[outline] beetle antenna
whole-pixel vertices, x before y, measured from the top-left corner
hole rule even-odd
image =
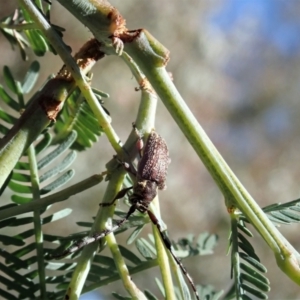
[[[101,239],[109,234],[114,232],[124,224],[135,211],[136,209],[135,205],[132,205],[124,218],[119,221],[110,229],[106,229],[99,233],[96,233],[90,236],[84,238],[74,243],[68,248],[61,253],[56,255],[52,255],[51,258],[58,259],[59,259],[66,256],[71,254],[88,245],[92,243]]]
[[[175,254],[172,249],[172,245],[169,238],[167,236],[162,230],[161,226],[158,219],[157,218],[150,210],[147,210],[149,217],[152,222],[157,228],[163,242],[165,246],[170,253],[177,264],[180,268],[183,273],[187,279],[190,285],[193,290],[197,300],[200,300],[199,295],[197,291],[196,287],[193,281],[193,280],[187,270],[184,266],[180,260]]]

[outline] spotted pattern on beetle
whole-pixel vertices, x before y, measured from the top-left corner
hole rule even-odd
[[[153,130],[149,135],[144,150],[143,155],[138,165],[137,176],[137,181],[142,179],[151,181],[155,182],[160,190],[166,189],[166,185],[165,183],[167,174],[167,170],[171,160],[169,157],[169,153],[167,145],[164,139],[157,133]]]

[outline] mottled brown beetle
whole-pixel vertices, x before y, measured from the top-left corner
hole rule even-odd
[[[119,221],[110,229],[106,229],[100,233],[96,233],[77,242],[60,254],[52,257],[59,258],[70,254],[89,244],[98,240],[115,231],[123,225],[136,210],[142,213],[147,213],[151,221],[157,228],[163,242],[165,246],[181,269],[191,286],[197,299],[200,299],[193,281],[189,274],[181,262],[173,252],[171,243],[165,232],[163,232],[159,221],[153,213],[149,209],[150,204],[156,196],[158,189],[162,190],[166,188],[166,184],[165,184],[168,166],[170,163],[169,152],[166,143],[162,137],[153,130],[151,131],[144,148],[142,137],[138,130],[134,127],[138,136],[137,147],[141,158],[138,163],[137,172],[131,164],[120,162],[128,172],[132,174],[136,179],[134,185],[131,187],[121,190],[113,200],[113,201],[109,203],[99,204],[102,206],[111,206],[116,200],[125,196],[129,190],[133,189],[133,192],[129,199],[131,206],[125,217]]]

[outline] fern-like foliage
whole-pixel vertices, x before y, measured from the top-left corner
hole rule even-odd
[[[9,92],[0,84],[0,97],[2,101],[0,111],[0,120],[1,122],[0,131],[3,135],[7,133],[9,129],[15,122],[22,111],[21,110],[25,108],[24,95],[28,94],[32,89],[37,80],[40,67],[38,62],[34,61],[30,66],[27,72],[23,81],[21,82],[15,79],[12,74],[8,66],[4,66],[3,71],[3,75],[7,88],[8,86]],[[13,98],[10,93],[14,94]],[[9,110],[12,114],[8,113]]]
[[[296,200],[281,204],[282,203],[276,203],[263,208],[263,210],[271,221],[278,225],[279,224],[287,225],[293,223],[299,223],[300,221],[300,199],[296,199]]]
[[[124,247],[119,245],[120,250],[127,263],[128,270],[134,279],[134,274],[141,272],[158,265],[156,249],[154,243],[155,243],[153,235],[149,234],[147,239],[138,237],[145,225],[149,223],[149,217],[144,214],[138,213],[133,216],[121,227],[115,233],[116,235],[122,233],[128,229],[132,230],[127,240],[127,244],[134,244],[141,257]],[[205,255],[212,254],[217,242],[217,236],[213,234],[203,233],[196,239],[191,234],[186,238],[181,239],[177,242],[172,242],[173,250],[179,258],[185,258],[197,255]],[[84,292],[89,291],[119,280],[119,275],[116,268],[113,259],[108,257],[97,254],[91,267],[91,270],[88,276]],[[60,239],[61,248],[55,249],[58,253],[74,242],[88,235],[88,231],[82,231],[82,232]],[[77,222],[77,225],[90,229],[93,224],[90,222]],[[161,297],[156,298],[148,289],[145,293],[148,299],[160,299]],[[163,296],[164,294],[164,287],[156,277],[157,284]],[[120,210],[114,212],[119,218],[123,218],[126,213]],[[116,299],[126,299],[129,297],[113,293]],[[77,252],[72,254],[70,258],[75,259],[81,253],[82,249]],[[192,299],[190,295],[187,287],[184,289],[187,294],[186,299]],[[175,291],[178,295],[178,299],[182,298],[179,289],[175,287]],[[180,285],[187,286],[183,277],[180,280]],[[58,286],[64,290],[67,288],[67,283]],[[203,292],[201,286],[197,287]],[[71,276],[71,272],[65,276]],[[118,219],[112,221],[116,223]]]
[[[23,60],[27,60],[28,57],[26,53],[26,49],[29,45],[29,43],[26,38],[24,38],[22,34],[16,30],[8,27],[9,28],[2,27],[4,28],[0,28],[0,31],[7,40],[11,45],[12,48],[18,47],[20,51],[21,56]],[[1,23],[7,25],[16,23],[17,24],[21,23],[24,19],[19,10],[18,9],[15,13],[8,16],[1,20]],[[17,18],[16,19],[15,14],[17,14]]]
[[[1,24],[0,31],[7,40],[11,45],[14,50],[15,47],[19,48],[21,56],[23,60],[27,60],[28,56],[26,52],[26,48],[32,49],[36,56],[43,56],[47,51],[51,51],[55,54],[54,50],[40,30],[33,29],[33,25],[34,23],[26,10],[17,8],[11,15],[7,16],[0,21]],[[51,6],[50,2],[42,1],[34,1],[37,6],[42,13],[50,20],[50,12]],[[61,36],[64,29],[58,26],[52,24],[52,28]],[[27,25],[23,25],[26,21]]]
[[[219,291],[215,291],[215,289],[214,287],[210,285],[205,285],[207,286],[197,286],[198,294],[199,292],[200,299],[211,300],[219,300],[223,294],[223,290]]]
[[[58,284],[65,281],[65,274],[58,276],[48,275],[48,271],[59,270],[64,270],[68,268],[68,264],[54,264],[46,261],[45,257],[50,250],[41,246],[46,242],[51,243],[61,237],[43,234],[41,224],[47,224],[66,217],[71,213],[71,209],[66,208],[51,214],[47,214],[47,207],[41,210],[35,211],[30,216],[22,217],[14,217],[0,221],[0,227],[5,230],[0,236],[0,240],[4,246],[0,252],[1,260],[1,272],[0,276],[2,284],[0,288],[1,299],[33,299],[37,298],[50,299],[57,299],[61,297],[61,291],[52,292]],[[72,129],[56,147],[51,146],[52,136],[47,129],[28,150],[16,165],[8,179],[5,187],[9,187],[12,192],[11,200],[14,204],[0,206],[0,210],[18,205],[22,205],[32,201],[38,201],[43,196],[53,192],[67,183],[74,176],[74,170],[68,169],[76,157],[76,151],[69,149],[77,139],[77,132]],[[15,80],[9,68],[4,66],[4,74],[5,82],[10,92],[0,85],[0,96],[3,100],[0,111],[1,133],[6,134],[26,105],[24,100],[25,94],[31,90],[38,76],[39,64],[35,61],[29,68],[24,80],[20,82]]]
[[[14,299],[12,294],[9,293],[10,289],[14,294],[18,292],[16,299],[34,299],[38,290],[42,294],[46,292],[46,274],[40,271],[41,268],[48,268],[48,263],[44,261],[43,249],[40,246],[40,242],[53,242],[53,236],[43,235],[42,231],[37,224],[46,224],[58,220],[67,216],[71,213],[71,209],[66,208],[52,214],[45,216],[47,208],[29,217],[12,218],[2,221],[1,227],[5,226],[7,230],[12,231],[14,235],[2,234],[0,240],[5,246],[9,246],[9,253],[6,248],[0,253],[5,262],[1,269],[9,278],[6,282],[5,286],[1,290],[2,299]],[[30,184],[30,178],[32,174],[30,171],[30,166],[25,157],[23,162],[19,163],[16,167],[9,185],[13,192],[12,200],[16,203],[21,204],[31,201],[39,201],[34,198]],[[60,175],[72,162],[75,159],[74,152],[70,152],[65,157],[62,165],[54,166],[40,176],[40,182],[48,181],[48,184],[40,187],[40,195],[48,194],[60,187],[70,180],[75,171],[69,170]],[[64,145],[64,149],[60,146],[40,160],[38,164],[40,171],[55,158],[58,158],[64,151],[68,149],[76,137],[76,133],[73,133]],[[37,147],[44,143],[44,138],[37,145]],[[10,283],[15,283],[13,289]],[[7,208],[4,205],[1,209]]]
[[[243,214],[240,214],[232,216],[230,242],[232,266],[232,276],[234,280],[234,284],[232,288],[226,295],[225,299],[234,299],[235,297],[248,300],[253,296],[259,299],[266,299],[268,298],[266,293],[270,290],[270,284],[268,279],[264,275],[267,270],[261,262],[249,240],[253,235],[246,225],[249,222]],[[263,210],[271,221],[276,225],[287,225],[300,222],[300,199],[297,199],[283,204],[279,203],[272,204],[263,208]]]
[[[56,134],[53,144],[59,143],[64,140],[67,135],[74,129],[78,134],[77,140],[73,143],[72,148],[78,151],[81,151],[92,146],[96,141],[97,143],[98,138],[103,132],[96,118],[93,114],[90,108],[84,98],[81,94],[78,88],[71,93],[64,105],[63,109],[54,125],[54,129]],[[104,103],[101,97],[109,97],[106,93],[93,89],[93,91],[98,99],[101,105]],[[107,110],[107,114],[109,114]]]
[[[231,231],[230,240],[232,269],[231,276],[234,280],[234,288],[226,295],[226,299],[235,299],[251,300],[253,296],[259,299],[268,299],[267,293],[270,289],[270,283],[264,274],[267,270],[260,261],[253,247],[246,237],[250,238],[253,236],[250,230],[247,228],[245,223],[242,218],[237,218],[239,217],[233,214],[231,222]]]

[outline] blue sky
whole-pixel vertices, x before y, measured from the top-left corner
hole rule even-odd
[[[209,22],[214,26],[218,27],[225,32],[229,32],[234,29],[237,23],[247,19],[255,19],[259,25],[258,26],[257,34],[259,34],[269,42],[273,44],[282,55],[292,55],[298,52],[300,44],[299,31],[300,33],[300,21],[297,12],[300,7],[300,1],[296,0],[224,0],[220,7],[209,16]]]

